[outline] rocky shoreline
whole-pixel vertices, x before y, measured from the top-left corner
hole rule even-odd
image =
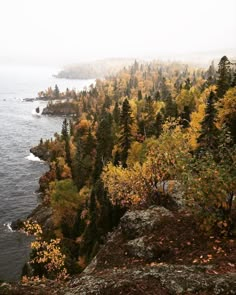
[[[26,221],[27,220],[31,220],[39,224],[45,232],[49,232],[53,229],[52,212],[52,208],[46,204],[44,202],[43,198],[43,194],[41,194],[42,199],[40,204],[26,217]],[[47,150],[45,146],[38,144],[40,145],[31,148],[30,151],[33,155],[39,158],[44,161],[49,162],[51,155],[50,151]],[[11,225],[12,230],[19,230],[23,227],[23,223],[25,220],[19,219],[12,222]],[[40,187],[39,190],[40,192]]]

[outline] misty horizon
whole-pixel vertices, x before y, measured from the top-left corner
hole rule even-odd
[[[105,59],[110,58],[164,59],[177,60],[187,59],[192,56],[212,54],[230,52],[232,56],[236,56],[236,20],[235,16],[236,4],[235,0],[226,0],[192,1],[191,6],[187,0],[174,1],[168,0],[164,2],[151,0],[141,1],[114,1],[102,0],[98,2],[91,0],[87,1],[63,0],[58,1],[52,0],[48,1],[10,0],[1,3],[1,15],[0,20],[1,36],[0,63],[11,64],[51,65],[61,67],[66,65]]]

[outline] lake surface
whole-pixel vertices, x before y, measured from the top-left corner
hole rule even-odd
[[[62,92],[67,88],[81,90],[85,87],[92,84],[95,80],[75,80],[57,79],[51,76],[57,73],[58,69],[36,67],[10,66],[0,66],[0,280],[14,281],[20,278],[21,272],[23,265],[27,260],[29,255],[29,250],[30,238],[21,233],[12,231],[9,225],[13,220],[26,217],[37,205],[39,201],[38,197],[35,193],[38,187],[38,182],[39,178],[48,168],[47,164],[30,155],[29,149],[33,146],[38,144],[41,139],[53,138],[55,132],[60,132],[63,118],[42,116],[41,117],[35,116],[35,108],[39,106],[41,109],[46,106],[46,102],[23,102],[22,99],[27,98],[36,97],[38,92],[47,89],[50,85],[53,89],[56,83]]]

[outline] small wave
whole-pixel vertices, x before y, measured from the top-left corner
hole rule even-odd
[[[31,153],[29,153],[31,154],[24,158],[30,161],[39,162],[43,162],[41,159],[35,156]]]
[[[11,223],[9,222],[3,224],[5,228],[6,226],[7,230],[7,231],[11,232],[15,232],[14,231],[11,227]]]
[[[41,114],[40,109],[38,113],[36,110],[37,109],[33,109],[31,113],[32,113],[32,115],[37,117],[41,117]]]

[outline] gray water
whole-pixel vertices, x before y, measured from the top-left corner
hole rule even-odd
[[[43,90],[50,86],[54,88],[56,83],[63,92],[67,88],[75,88],[81,90],[84,86],[88,86],[94,81],[90,80],[64,80],[53,78],[52,74],[58,72],[54,69],[47,68],[0,66],[0,280],[14,281],[20,278],[22,267],[27,260],[29,255],[29,250],[30,238],[21,233],[12,231],[9,225],[13,220],[21,219],[29,215],[36,206],[39,201],[35,192],[38,187],[38,178],[48,169],[47,164],[30,155],[29,149],[38,143],[41,138],[45,139],[52,138],[55,132],[60,132],[63,119],[58,117],[34,116],[34,110],[38,105],[41,109],[45,106],[45,102],[23,102],[22,99],[37,96],[38,91]]]

